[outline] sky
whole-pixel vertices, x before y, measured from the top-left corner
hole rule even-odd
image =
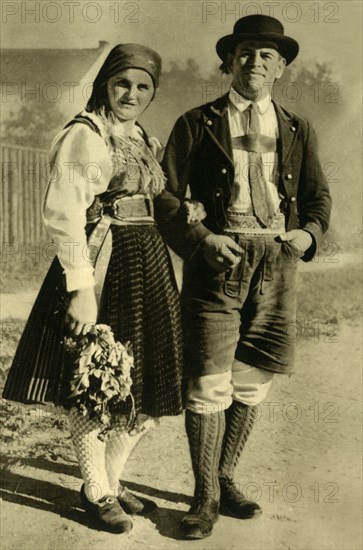
[[[90,48],[98,46],[98,40],[105,40],[113,44],[121,42],[139,42],[150,46],[160,52],[167,68],[169,61],[176,60],[182,62],[191,56],[199,64],[206,67],[206,72],[216,63],[215,44],[219,37],[230,33],[237,18],[254,13],[261,13],[279,18],[284,25],[286,34],[295,38],[301,45],[300,58],[304,63],[316,60],[334,62],[338,75],[357,83],[361,80],[361,64],[359,60],[362,47],[362,0],[318,1],[305,0],[291,1],[287,0],[229,1],[171,0],[144,0],[134,1],[100,0],[96,1],[80,0],[2,1],[1,48]]]

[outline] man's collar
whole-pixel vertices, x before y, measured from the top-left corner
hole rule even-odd
[[[250,105],[252,101],[239,94],[232,86],[228,95],[229,101],[241,112],[245,111]],[[256,102],[258,109],[261,114],[264,114],[267,110],[271,103],[271,97],[269,93],[267,96],[260,100]]]

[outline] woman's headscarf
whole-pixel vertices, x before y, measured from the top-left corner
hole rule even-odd
[[[146,71],[152,78],[155,90],[158,87],[161,70],[161,59],[158,53],[150,48],[139,44],[128,43],[130,44],[120,44],[116,46],[111,50],[101,68],[93,84],[93,88],[91,96],[86,107],[87,111],[96,111],[108,102],[107,93],[107,81],[121,71],[130,68],[140,69]]]

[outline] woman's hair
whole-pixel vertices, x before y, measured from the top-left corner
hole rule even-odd
[[[102,83],[95,81],[93,85],[93,88],[91,96],[88,102],[86,107],[86,111],[91,112],[100,112],[103,107],[106,115],[111,111],[111,107],[109,101],[107,86],[108,81]]]

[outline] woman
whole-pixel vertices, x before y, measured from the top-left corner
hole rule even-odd
[[[136,435],[127,434],[122,425],[104,441],[98,439],[102,426],[96,421],[83,416],[73,407],[69,413],[70,428],[84,483],[81,490],[81,498],[86,511],[103,529],[115,532],[127,532],[133,527],[128,513],[143,513],[154,503],[142,501],[119,484],[122,468],[131,450],[147,426],[149,418],[181,414],[180,380],[181,362],[181,341],[179,299],[169,256],[153,220],[153,198],[163,190],[165,183],[164,175],[155,157],[161,147],[155,137],[149,139],[136,120],[153,99],[158,85],[162,61],[155,51],[139,44],[121,44],[110,52],[94,82],[92,94],[85,111],[75,117],[55,139],[51,157],[52,171],[44,205],[44,220],[58,252],[40,291],[15,356],[3,394],[5,398],[26,403],[52,403],[65,405],[69,389],[69,373],[64,360],[63,335],[70,329],[74,335],[84,334],[95,322],[110,325],[116,340],[132,342],[134,361],[132,390],[137,414]],[[127,415],[130,411],[130,404],[127,400],[121,413]]]

